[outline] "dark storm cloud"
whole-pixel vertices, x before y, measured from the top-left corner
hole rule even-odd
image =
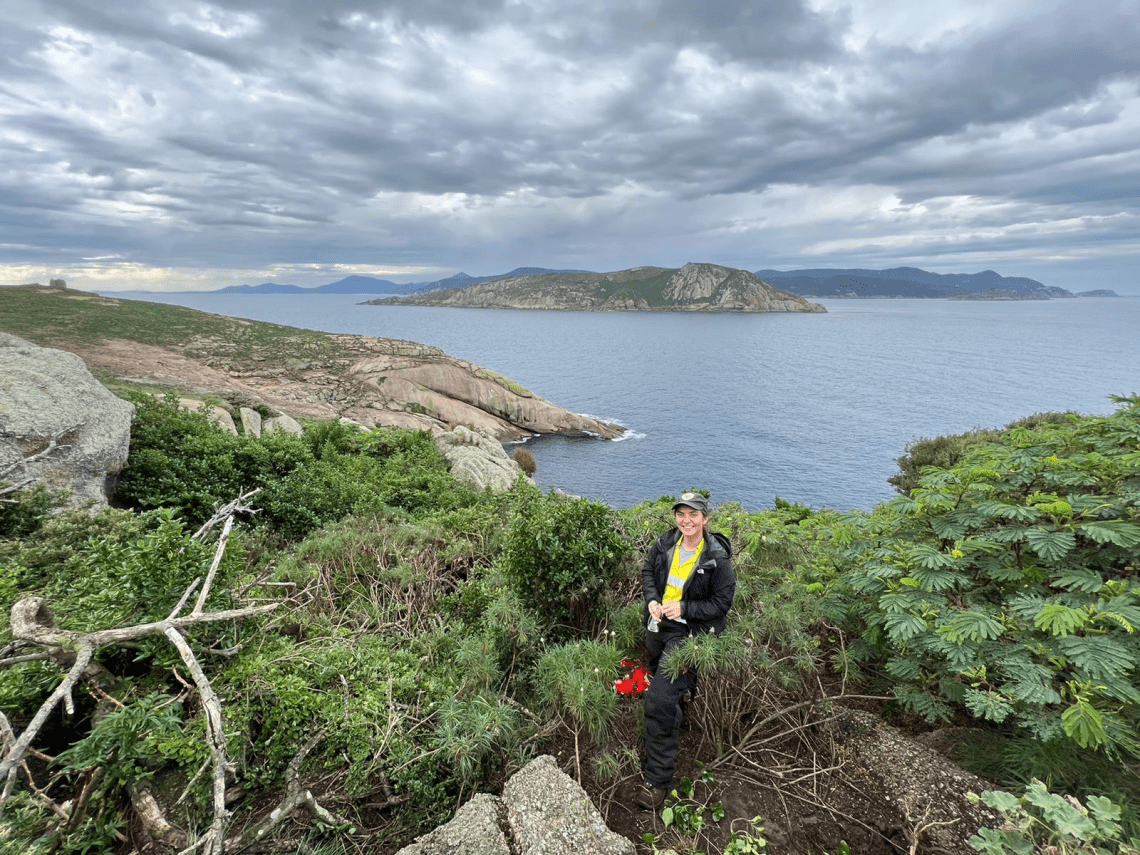
[[[604,268],[705,258],[755,269],[799,252],[806,267],[831,252],[840,266],[855,255],[941,257],[953,249],[1032,252],[1036,232],[1081,252],[1110,233],[1123,246],[1137,214],[1140,65],[1134,55],[1140,29],[1128,3],[984,4],[956,0],[921,13],[911,4],[731,0],[608,2],[347,2],[43,0],[0,14],[0,221],[12,224],[0,262],[31,262],[22,247],[74,246],[147,264],[240,268],[323,253],[353,263],[445,258],[448,266],[542,264]]]

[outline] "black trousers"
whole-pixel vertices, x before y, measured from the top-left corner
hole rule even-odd
[[[682,702],[687,692],[696,686],[696,675],[693,671],[682,674],[674,682],[664,672],[663,664],[674,650],[689,637],[689,627],[662,619],[659,632],[647,632],[647,668],[653,675],[650,687],[645,694],[646,760],[643,769],[644,779],[651,784],[664,787],[671,786],[679,748],[680,730],[683,715]]]

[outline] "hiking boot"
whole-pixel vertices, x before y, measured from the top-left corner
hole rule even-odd
[[[645,782],[638,787],[636,803],[641,809],[655,812],[661,809],[664,805],[666,797],[666,788]]]

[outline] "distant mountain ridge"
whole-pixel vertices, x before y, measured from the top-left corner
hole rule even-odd
[[[503,277],[450,289],[435,289],[407,296],[366,301],[370,304],[399,304],[502,309],[531,309],[565,311],[687,311],[710,312],[827,312],[824,307],[773,287],[750,272],[706,263],[690,263],[679,269],[644,267],[606,273],[571,271]]]
[[[970,274],[940,274],[913,267],[898,267],[889,269],[817,268],[788,270],[760,269],[751,274],[787,294],[802,297],[887,298],[921,298],[1011,300],[1119,296],[1109,288],[1073,292],[1025,277],[1005,277],[991,270]],[[247,284],[191,293],[245,294],[255,295],[348,294],[399,296],[420,296],[503,280],[554,275],[587,277],[614,276],[580,269],[556,269],[537,267],[519,267],[507,273],[476,277],[462,272],[440,280],[406,283],[397,283],[375,277],[354,275],[315,288],[270,282],[257,285]],[[641,267],[632,270],[661,270],[665,268]]]
[[[269,295],[312,294],[341,294],[404,295],[439,290],[447,290],[513,276],[539,275],[560,272],[584,272],[580,271],[566,271],[535,267],[521,267],[504,274],[476,277],[461,272],[444,279],[426,282],[400,283],[368,276],[354,275],[324,285],[313,287],[302,287],[289,284],[269,282],[254,286],[246,284],[226,287],[203,293]]]
[[[973,299],[1039,299],[1068,298],[1080,296],[1118,296],[1108,289],[1076,293],[1024,277],[1004,277],[991,270],[970,274],[939,274],[912,267],[900,267],[883,270],[857,269],[803,269],[784,271],[767,269],[755,271],[756,275],[791,293],[807,297],[887,297]]]
[[[350,276],[340,280],[312,288],[270,282],[255,286],[248,285],[230,286],[209,293],[240,294],[309,294],[318,293],[341,294],[398,294],[411,293],[409,288],[418,286],[401,285],[386,280],[365,276]]]

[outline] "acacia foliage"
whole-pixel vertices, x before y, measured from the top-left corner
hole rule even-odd
[[[869,515],[850,515],[835,533],[849,598],[846,611],[860,633],[859,658],[881,657],[901,704],[931,721],[946,720],[963,708],[977,719],[1009,725],[1042,741],[1070,740],[1083,749],[1099,749],[1119,758],[1140,758],[1140,580],[1140,398],[1120,399],[1115,414],[1009,429],[991,442],[977,444],[949,468],[928,467],[910,493],[880,505]]]

